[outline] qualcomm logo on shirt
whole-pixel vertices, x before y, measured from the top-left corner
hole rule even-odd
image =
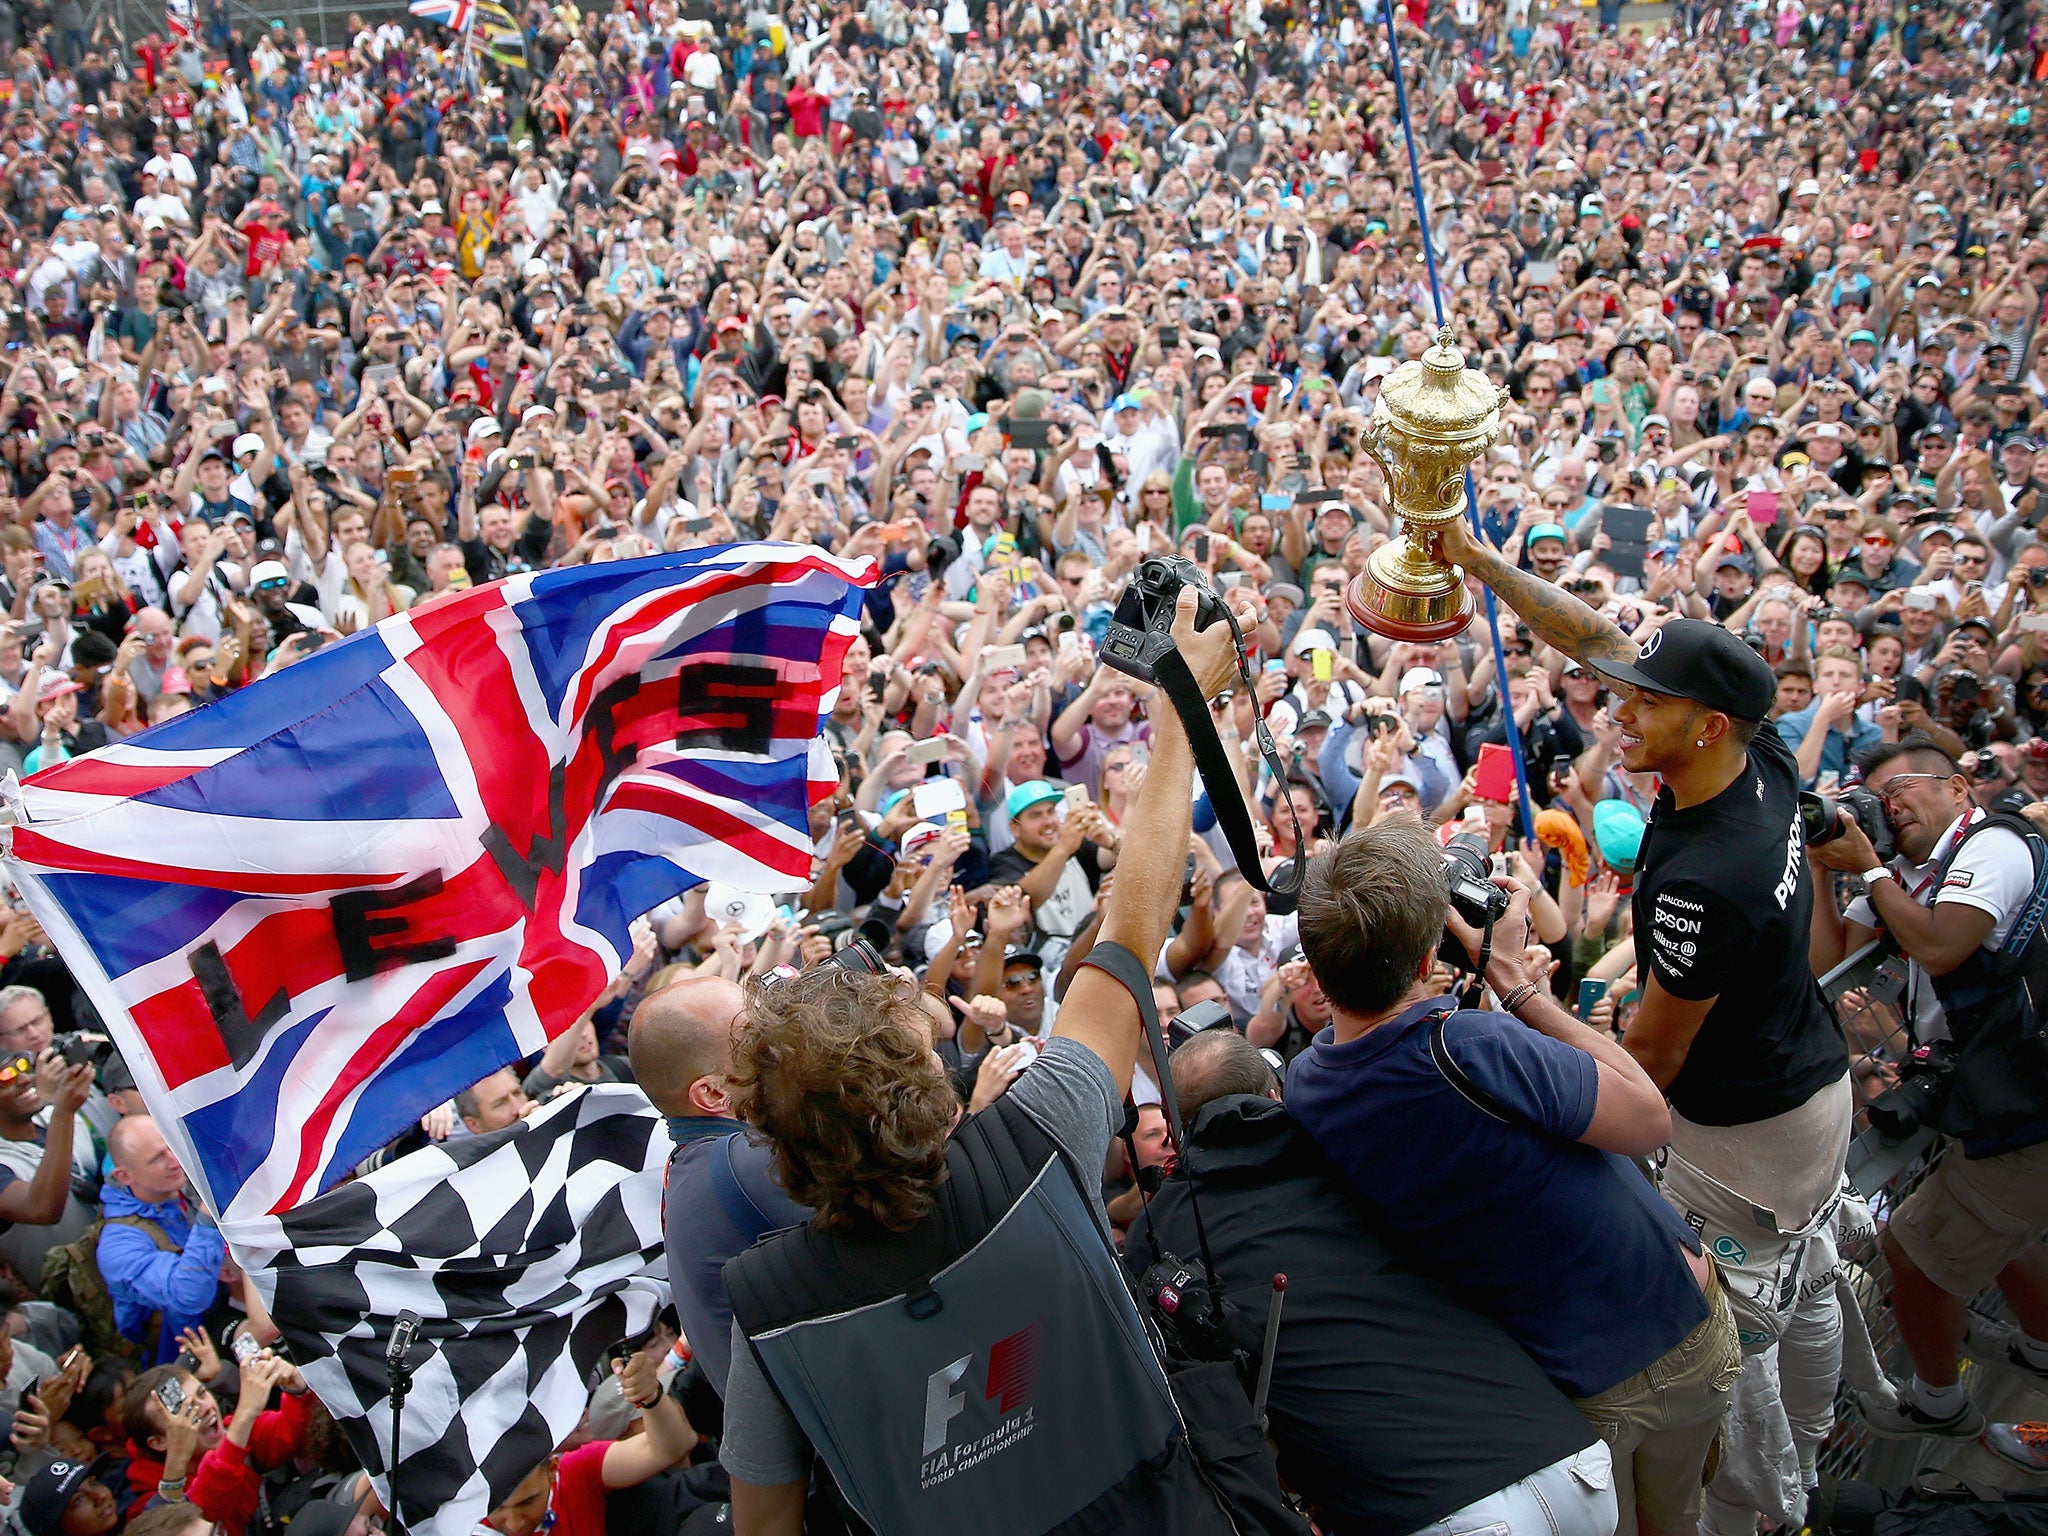
[[[1042,1347],[1042,1321],[1036,1321],[988,1348],[987,1373],[981,1402],[995,1404],[999,1422],[986,1432],[960,1444],[952,1444],[952,1421],[967,1411],[967,1394],[955,1389],[975,1363],[975,1354],[966,1355],[931,1373],[927,1382],[920,1487],[929,1489],[1011,1447],[1029,1435],[1034,1427],[1034,1411],[1027,1403],[1037,1384]]]

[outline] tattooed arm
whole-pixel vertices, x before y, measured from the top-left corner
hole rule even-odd
[[[1461,519],[1446,525],[1442,534],[1442,554],[1490,587],[1543,642],[1586,664],[1606,660],[1632,664],[1638,658],[1638,648],[1621,630],[1585,603],[1554,584],[1508,563],[1497,551],[1473,538],[1468,524]]]

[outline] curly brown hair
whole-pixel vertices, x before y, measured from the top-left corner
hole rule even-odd
[[[905,1232],[931,1211],[946,1175],[945,1152],[960,1102],[932,1053],[929,1021],[913,985],[900,975],[859,973],[835,966],[819,966],[787,980],[758,979],[750,986],[734,1044],[730,1087],[738,1114],[769,1138],[779,1179],[789,1196],[815,1210],[815,1224],[823,1230],[851,1230],[870,1224]]]

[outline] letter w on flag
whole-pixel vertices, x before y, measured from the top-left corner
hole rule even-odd
[[[226,699],[99,752],[42,771],[21,786],[9,863],[18,886],[112,1030],[149,1106],[232,1240],[274,1246],[276,1216],[327,1188],[435,1105],[569,1028],[624,966],[634,918],[704,879],[770,893],[810,882],[809,807],[837,784],[818,729],[835,696],[871,564],[841,562],[807,545],[738,545],[521,575],[393,618]]]

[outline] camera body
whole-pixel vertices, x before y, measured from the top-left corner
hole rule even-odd
[[[1881,800],[1872,792],[1859,787],[1845,790],[1833,797],[1803,790],[1798,798],[1803,837],[1808,847],[1823,844],[1842,836],[1847,821],[1852,821],[1862,829],[1880,860],[1888,863],[1896,852],[1892,829]]]
[[[67,1064],[74,1066],[89,1064],[97,1068],[112,1054],[112,1041],[102,1038],[94,1038],[79,1033],[64,1039],[62,1046],[62,1055]]]
[[[1993,729],[1991,714],[1983,705],[1984,689],[1982,681],[1974,672],[1962,667],[1952,667],[1937,675],[1933,690],[1945,721],[1964,741],[1967,747],[1979,751],[1990,744]]]
[[[1150,1321],[1171,1359],[1230,1363],[1244,1376],[1248,1376],[1252,1354],[1242,1339],[1245,1324],[1233,1302],[1212,1292],[1200,1267],[1183,1261],[1169,1253],[1148,1267],[1139,1280],[1139,1291]]]
[[[1509,905],[1508,894],[1490,881],[1487,844],[1477,833],[1463,832],[1454,835],[1444,847],[1443,864],[1452,910],[1468,924],[1484,931],[1505,915]],[[1451,969],[1469,971],[1473,964],[1461,941],[1447,929],[1439,943],[1438,955]]]
[[[1229,1005],[1221,999],[1214,999],[1192,1005],[1172,1018],[1167,1024],[1165,1038],[1168,1050],[1175,1050],[1199,1033],[1209,1029],[1232,1026],[1232,1020]]]
[[[1195,627],[1202,630],[1217,622],[1228,622],[1226,609],[1196,564],[1179,556],[1152,556],[1141,560],[1117,605],[1099,653],[1103,664],[1147,683],[1156,683],[1156,665],[1176,648],[1170,632],[1181,588],[1192,585],[1199,593]]]
[[[1905,1139],[1923,1126],[1936,1125],[1952,1083],[1959,1057],[1949,1041],[1937,1041],[1915,1048],[1900,1065],[1900,1081],[1896,1086],[1869,1104],[1867,1111],[1870,1123],[1885,1141],[1896,1143]]]

